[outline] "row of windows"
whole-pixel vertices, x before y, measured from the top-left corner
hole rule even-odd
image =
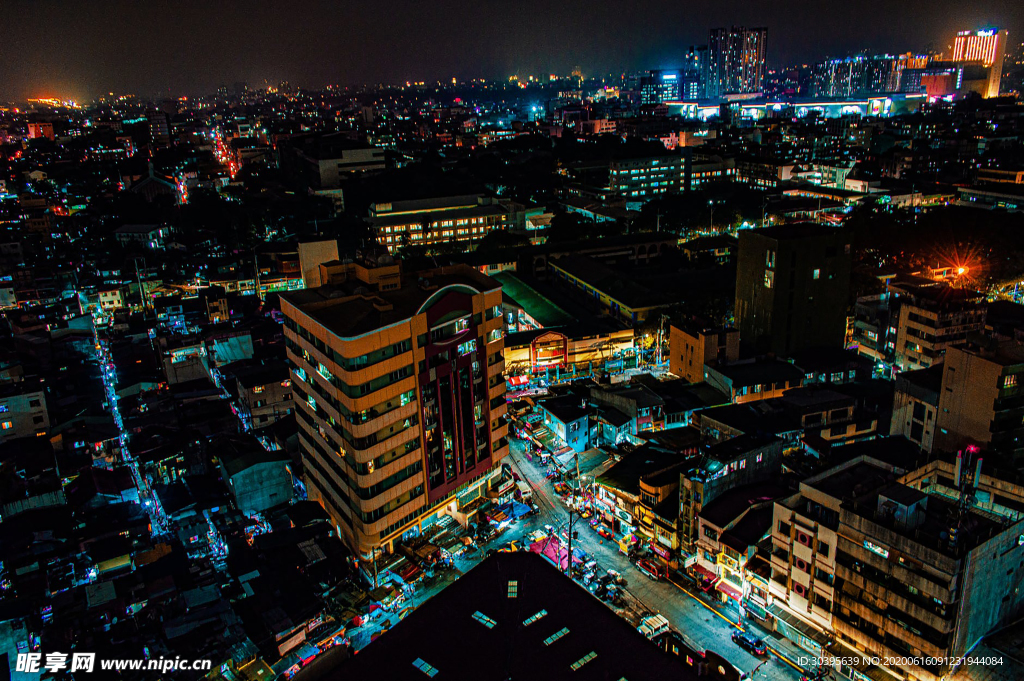
[[[371,523],[376,521],[408,503],[422,496],[423,492],[422,484],[400,496],[369,512],[356,512],[344,491],[335,484],[330,476],[323,467],[324,462],[328,465],[351,487],[347,478],[329,453],[321,448],[315,441],[305,440],[324,456],[309,456],[304,459],[305,463],[310,464],[333,489],[336,498],[365,523]],[[419,462],[404,470],[402,480],[409,478],[421,471],[423,465]],[[376,497],[388,488],[401,481],[397,481],[378,492],[365,497],[363,489],[355,488],[356,493],[365,500]],[[417,470],[409,471],[417,466],[421,467]],[[404,518],[402,522],[409,522]],[[397,474],[388,479],[395,478]]]
[[[293,319],[285,317],[284,325],[305,340],[344,370],[349,371],[355,371],[372,366],[380,362],[405,353],[411,350],[411,339],[406,339],[396,343],[353,358],[346,358],[311,333],[304,327],[299,326]]]
[[[356,398],[368,395],[403,379],[413,375],[413,366],[410,364],[361,384],[352,385],[343,381],[332,374],[328,368],[320,362],[307,351],[286,339],[286,346],[300,356],[312,366],[317,367],[317,372],[334,387],[344,394],[349,397]]]
[[[365,463],[351,462],[350,466],[358,475],[366,475],[413,451],[419,447],[419,439],[415,438]],[[332,436],[327,433],[338,434],[337,425],[331,416],[327,414],[326,419],[332,426],[329,432],[321,426],[303,409],[296,409],[296,415],[308,424],[311,431],[320,433],[321,437],[328,441],[331,445],[337,449],[340,456],[346,456],[347,451],[344,445],[333,441]],[[300,394],[302,401],[315,411],[317,407],[310,404],[309,399],[301,390],[297,390]]]

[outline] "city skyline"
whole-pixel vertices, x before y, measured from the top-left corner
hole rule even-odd
[[[37,96],[87,100],[110,92],[143,96],[177,96],[210,93],[223,85],[287,81],[306,87],[481,78],[496,80],[515,74],[569,73],[577,65],[588,75],[679,66],[688,45],[706,43],[711,27],[767,26],[769,68],[861,52],[945,51],[957,31],[991,25],[1008,29],[1010,46],[1017,42],[1024,13],[1015,3],[999,0],[973,6],[965,14],[952,2],[935,3],[925,17],[915,10],[872,3],[857,6],[805,3],[725,3],[710,9],[696,2],[685,8],[658,1],[642,3],[626,18],[600,4],[576,10],[529,3],[517,6],[514,15],[493,3],[454,5],[443,11],[400,1],[387,7],[338,8],[316,1],[297,13],[276,2],[259,2],[242,15],[230,6],[208,7],[192,1],[136,7],[121,0],[112,0],[40,14],[39,4],[17,3],[8,8],[0,28],[0,41],[9,48],[0,68],[0,101],[20,101]],[[665,21],[666,15],[680,15],[681,21]],[[841,24],[841,36],[828,28]],[[451,15],[462,19],[453,26]]]

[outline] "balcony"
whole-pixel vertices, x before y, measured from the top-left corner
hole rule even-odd
[[[371,462],[378,457],[412,440],[420,437],[420,427],[417,425],[413,425],[363,450],[350,450],[354,460],[359,463],[367,463]]]
[[[354,426],[346,419],[344,428],[352,438],[364,438],[380,431],[389,424],[405,420],[418,413],[418,405],[414,399],[406,404],[381,413],[364,422]]]

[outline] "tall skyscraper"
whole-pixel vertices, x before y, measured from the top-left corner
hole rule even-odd
[[[689,100],[702,99],[706,97],[706,85],[708,78],[708,49],[706,45],[690,46],[685,55],[683,65],[680,71],[680,94],[682,99]]]
[[[988,28],[975,31],[961,31],[955,36],[952,53],[952,62],[979,62],[990,69],[987,97],[995,97],[999,95],[1000,84],[1003,67],[1008,31],[995,28]]]
[[[736,93],[745,94],[763,92],[765,83],[767,27],[756,28],[733,27],[711,29],[709,36],[708,51],[708,72],[707,97],[716,97]]]
[[[417,534],[447,514],[466,521],[487,491],[493,473],[508,452],[500,284],[465,265],[407,274],[388,259],[356,261],[330,262],[320,265],[324,286],[281,295],[286,343],[299,430],[299,441],[309,498],[323,504],[344,542],[356,553],[368,558],[377,548],[389,550],[397,539]]]
[[[741,342],[750,344],[756,351],[784,354],[808,348],[826,346],[841,347],[845,335],[851,261],[849,236],[841,230],[811,223],[799,223],[740,232],[738,247],[735,316]]]

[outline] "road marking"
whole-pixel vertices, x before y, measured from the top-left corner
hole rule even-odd
[[[721,618],[732,626],[741,631],[744,631],[743,627],[727,618],[715,609],[693,594],[688,590],[670,578],[669,576],[666,581],[668,581],[710,611]]]

